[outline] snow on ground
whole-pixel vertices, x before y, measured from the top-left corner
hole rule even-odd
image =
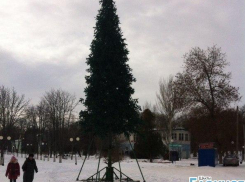
[[[243,164],[238,167],[224,167],[220,165],[215,167],[197,167],[197,159],[189,159],[187,160],[178,161],[174,164],[168,163],[163,163],[166,161],[155,161],[155,163],[144,162],[147,160],[140,160],[140,165],[144,174],[146,182],[188,182],[189,177],[206,176],[211,176],[213,180],[223,179],[226,180],[245,180],[245,164]],[[53,162],[52,160],[48,161],[44,161],[36,160],[39,171],[35,176],[34,182],[75,182],[83,161],[82,159],[78,159],[78,165],[75,165],[74,158],[73,160],[67,159],[69,160],[63,160],[63,163]],[[133,179],[143,181],[136,163],[135,160],[130,159],[126,159],[121,163],[122,171]],[[87,177],[89,177],[96,172],[98,161],[95,157],[91,157],[87,162],[86,160],[85,166],[81,174],[80,179],[84,179]],[[10,182],[5,176],[5,172],[7,165],[7,163],[10,159],[11,155],[5,155],[5,166],[0,166],[0,182]],[[20,157],[18,157],[21,167],[23,164],[25,159]],[[23,173],[21,171],[21,175],[17,182],[23,182],[22,177]],[[101,165],[100,169],[106,165],[101,160]],[[190,166],[190,163],[194,163],[196,166]],[[119,168],[117,163],[115,167]]]

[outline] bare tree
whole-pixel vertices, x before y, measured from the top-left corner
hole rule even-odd
[[[184,69],[182,73],[178,73],[174,82],[174,87],[178,96],[178,99],[184,103],[184,107],[188,109],[195,108],[202,108],[203,113],[208,114],[213,122],[213,131],[210,131],[214,137],[214,141],[218,144],[218,150],[220,154],[220,161],[222,164],[221,151],[219,148],[219,143],[217,133],[217,126],[216,117],[218,113],[222,110],[226,108],[233,102],[239,101],[240,97],[238,92],[238,88],[234,87],[230,85],[231,73],[225,73],[225,68],[228,64],[225,54],[221,52],[221,49],[214,46],[213,47],[203,50],[199,48],[194,48],[188,53],[184,57]]]
[[[172,127],[174,119],[176,115],[180,110],[181,106],[180,102],[177,101],[176,95],[173,84],[174,82],[173,76],[171,76],[166,80],[164,79],[160,80],[159,85],[159,93],[157,93],[157,102],[156,104],[158,112],[157,120],[159,124],[158,125],[159,129],[160,129],[164,132],[163,135],[163,141],[164,145],[169,146],[170,143],[172,138]]]
[[[198,107],[202,107],[207,110],[207,111],[213,119],[215,117],[215,113],[221,109],[226,108],[230,105],[231,102],[239,101],[240,99],[238,89],[230,85],[231,73],[225,73],[224,70],[228,63],[225,54],[221,52],[221,49],[214,46],[206,50],[206,51],[199,48],[194,48],[188,53],[184,57],[184,71],[177,74],[176,79],[174,83],[174,87],[178,94],[178,99],[183,100],[185,108]]]
[[[0,127],[2,130],[2,134],[4,138],[3,141],[1,153],[1,159],[3,159],[3,152],[6,144],[6,140],[7,134],[11,134],[13,128],[16,124],[19,119],[24,116],[24,114],[25,110],[28,105],[29,101],[25,99],[25,95],[18,95],[14,88],[12,89],[7,88],[3,86],[0,86]]]

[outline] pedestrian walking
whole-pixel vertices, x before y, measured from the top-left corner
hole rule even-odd
[[[33,182],[34,176],[34,170],[37,174],[38,170],[35,159],[34,160],[34,156],[33,154],[29,154],[28,158],[27,158],[22,167],[24,173],[23,176],[23,182]]]
[[[17,158],[14,156],[13,156],[10,161],[7,167],[6,174],[4,175],[10,179],[10,182],[16,182],[17,179],[20,175],[20,168]]]
[[[172,163],[176,163],[177,159],[177,157],[178,156],[174,155],[172,157]]]

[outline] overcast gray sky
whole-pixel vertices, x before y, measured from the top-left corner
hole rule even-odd
[[[232,72],[232,84],[240,89],[241,96],[245,96],[245,84],[244,80],[245,66],[245,0],[116,0],[117,8],[121,23],[121,27],[128,44],[130,64],[137,81],[133,86],[136,90],[134,97],[139,99],[140,106],[147,102],[155,103],[158,84],[160,78],[167,78],[170,74],[174,75],[181,70],[183,63],[183,55],[193,47],[197,46],[205,49],[209,46],[218,45],[226,54],[231,66],[226,69]],[[44,93],[52,88],[60,88],[76,94],[77,98],[84,97],[86,66],[85,61],[88,56],[90,44],[93,38],[93,28],[95,24],[95,17],[100,7],[98,0],[0,0],[0,84],[9,87],[14,87],[20,93],[25,94],[27,98],[32,99],[32,103],[36,104]],[[244,97],[239,105],[245,104]]]

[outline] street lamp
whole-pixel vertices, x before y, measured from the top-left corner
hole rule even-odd
[[[171,151],[170,153],[171,150],[171,146],[173,148],[172,144],[174,140],[172,139],[170,140],[169,149],[169,160],[171,160]]]
[[[231,141],[232,146],[232,150],[233,150],[233,146],[235,142],[233,141]],[[233,152],[234,154],[234,151]]]
[[[18,153],[20,150],[21,154],[21,158],[23,158],[23,142],[24,138],[21,138],[21,142],[20,149],[18,146]]]
[[[31,147],[29,148],[31,149],[30,151],[32,154],[33,150],[33,144],[30,144]]]
[[[37,136],[37,159],[39,159],[39,153],[40,155],[40,160],[42,160],[41,157],[42,159],[41,154],[41,147],[40,134],[35,135]]]
[[[32,149],[32,144],[27,144],[28,152],[29,154],[30,152],[31,147]]]
[[[11,139],[10,135],[9,137],[8,135],[7,140],[10,141]],[[8,150],[7,151],[8,153]]]
[[[40,156],[41,154],[40,160],[42,160],[42,157],[45,162],[45,153],[46,149],[45,151],[46,147],[44,146],[47,146],[47,143],[42,142],[41,145],[41,151]],[[44,157],[43,155],[44,152]]]
[[[44,145],[44,142],[42,142],[41,145],[40,156],[40,160],[42,160],[42,153]],[[45,161],[45,156],[44,159]]]
[[[25,144],[27,145],[27,153],[31,152],[29,150],[29,144]]]
[[[72,143],[72,150],[71,161],[73,158],[73,153],[74,145],[74,141],[73,143],[74,139],[73,138],[70,138],[70,142]],[[77,166],[77,157],[75,152],[75,163]],[[78,143],[80,140],[80,139],[81,138],[77,137],[75,139]]]
[[[77,165],[77,156],[75,152],[75,165]],[[77,136],[76,141],[79,142],[80,140],[79,136],[78,138]]]
[[[70,142],[72,143],[72,149],[71,160],[73,160],[73,150],[74,144],[73,143],[74,139],[72,138],[70,138]]]
[[[43,141],[41,144],[40,142],[40,149],[39,147],[40,156],[40,160],[42,160],[42,150],[44,145]]]

